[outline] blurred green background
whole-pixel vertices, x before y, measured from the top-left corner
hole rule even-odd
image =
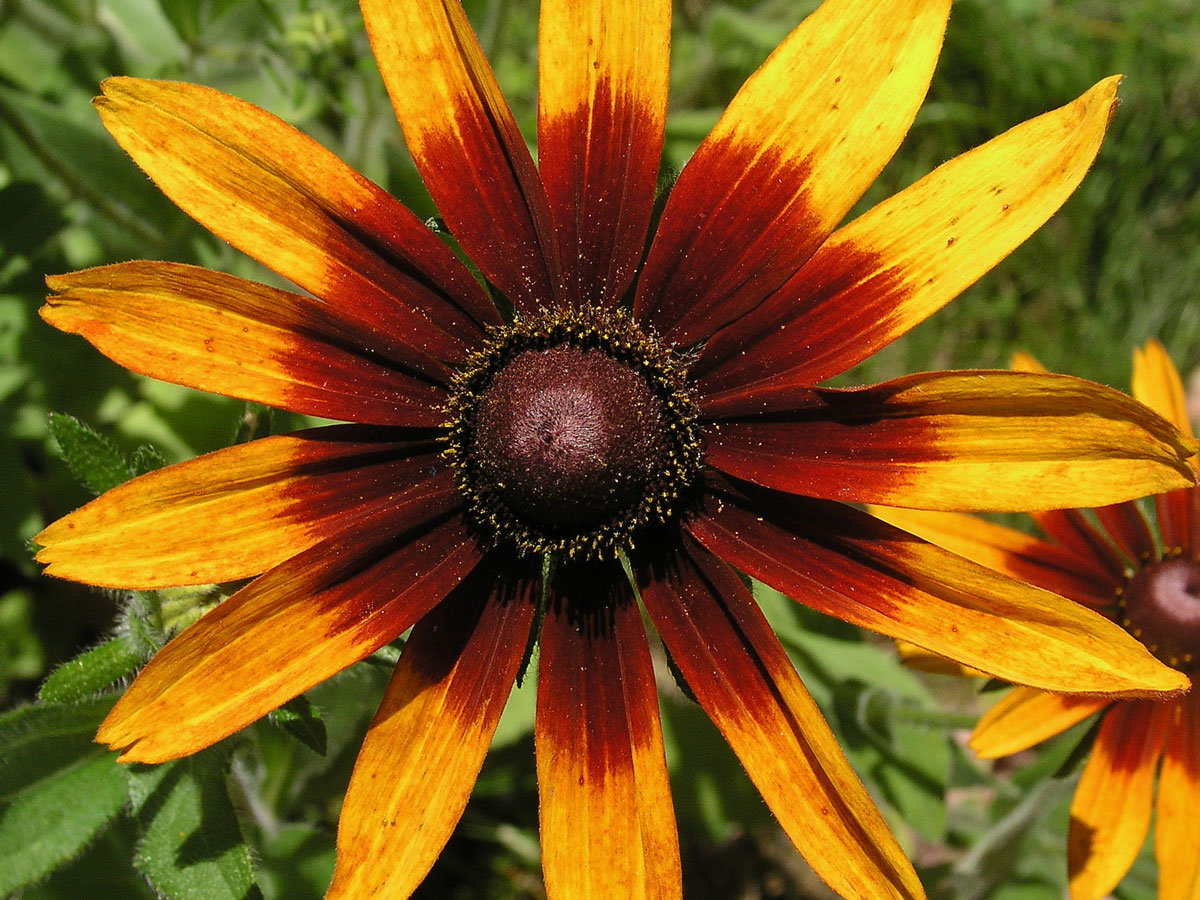
[[[27,542],[43,525],[92,496],[72,474],[48,428],[49,413],[66,413],[91,426],[127,456],[146,444],[171,461],[228,445],[245,422],[246,405],[134,377],[37,318],[45,274],[134,258],[189,261],[254,278],[273,279],[173,208],[106,135],[89,103],[102,77],[123,73],[201,82],[255,102],[313,135],[425,217],[435,213],[404,148],[370,53],[357,7],[347,0],[0,0],[0,709],[30,701],[50,668],[110,633],[121,597],[38,577]],[[1040,112],[1068,102],[1108,73],[1125,73],[1120,107],[1096,166],[1062,212],[1020,249],[940,314],[850,374],[853,382],[873,381],[921,369],[1005,366],[1014,350],[1029,350],[1051,368],[1127,388],[1132,348],[1151,336],[1162,339],[1187,379],[1200,361],[1200,19],[1191,0],[957,0],[930,96],[899,153],[864,199],[861,209],[908,185],[941,162]],[[886,652],[847,629],[813,620],[766,597],[777,625],[868,783],[885,804],[935,897],[1057,898],[1062,886],[1062,789],[1042,779],[1051,762],[999,780],[958,751],[953,732],[980,703],[968,686],[915,678],[897,669]],[[252,754],[234,757],[236,805],[267,897],[319,897],[328,878],[338,798],[387,667],[368,663],[312,693],[331,735],[323,757],[269,728],[257,730]],[[821,896],[701,713],[681,701],[665,708],[690,897]],[[681,167],[748,74],[814,5],[810,0],[686,0],[675,5],[671,105],[664,165]],[[532,752],[526,731],[529,697],[519,698],[459,833],[422,892],[425,897],[539,896]],[[536,4],[527,0],[470,0],[467,10],[527,136],[535,131]],[[123,822],[110,829],[80,858],[27,895],[38,898],[154,896],[128,865],[134,832]],[[1144,860],[1122,890],[1130,898],[1153,897],[1152,873]],[[1020,791],[1022,778],[1049,793],[1035,810]],[[878,715],[908,709],[908,719]]]

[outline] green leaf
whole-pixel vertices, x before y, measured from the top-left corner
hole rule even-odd
[[[115,755],[92,743],[96,726],[114,700],[106,698],[72,706],[26,706],[0,717],[0,757],[5,761],[0,770],[0,894],[5,896],[40,879],[78,854],[122,809],[126,796],[126,776]]]
[[[144,657],[133,651],[123,638],[118,637],[85,652],[55,669],[45,681],[39,693],[39,700],[50,703],[63,703],[83,699],[113,685],[118,680],[128,675],[144,661]]]
[[[130,772],[130,799],[142,833],[134,863],[166,900],[250,900],[261,897],[236,816],[226,788],[229,753],[219,746],[161,766],[134,766]]]
[[[326,754],[327,740],[326,729],[319,710],[305,695],[299,695],[269,714],[270,721],[279,726],[301,742],[322,756]]]
[[[9,800],[33,783],[52,776],[56,772],[75,763],[83,751],[94,749],[93,738],[97,727],[117,699],[113,696],[104,696],[69,705],[34,705],[17,708],[0,716],[0,783],[0,803]]]
[[[100,494],[130,479],[134,473],[115,446],[107,439],[72,416],[59,413],[51,413],[49,417],[49,430],[62,452],[65,461],[72,472],[82,483],[96,494]]]

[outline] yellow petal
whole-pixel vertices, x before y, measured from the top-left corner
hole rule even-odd
[[[412,532],[403,520],[384,515],[368,528],[341,535],[300,554],[267,573],[206,614],[169,643],[147,665],[101,725],[96,740],[123,751],[121,762],[160,762],[196,752],[237,731],[288,700],[394,640],[454,588],[481,559],[460,516]]]
[[[335,426],[283,436],[275,436],[224,449],[141,476],[113,489],[45,529],[34,540],[43,547],[36,556],[52,575],[101,586],[146,589],[230,581],[260,574],[321,541],[352,528],[354,521],[390,509],[428,509],[432,502],[450,509],[458,498],[435,444],[371,440],[359,430]]]
[[[1077,187],[1096,156],[1116,101],[1117,76],[1101,82],[1073,103],[1028,121],[985,144],[946,163],[921,180],[837,231],[772,299],[710,342],[703,355],[725,363],[701,379],[701,388],[715,396],[749,397],[755,386],[814,385],[857,364],[937,311],[1008,255],[1048,219]],[[738,352],[753,345],[754,353]]]
[[[856,775],[771,628],[736,573],[689,539],[678,559],[657,570],[638,573],[641,592],[647,611],[685,681],[740,759],[749,776],[789,837],[821,878],[840,896],[899,900],[925,897],[918,878]]]
[[[997,758],[1027,749],[1070,728],[1107,706],[1111,701],[1105,698],[1087,697],[1057,694],[1026,687],[1016,687],[992,707],[979,721],[972,733],[970,745],[977,755],[986,759]]]
[[[635,310],[670,341],[694,344],[760,302],[796,272],[844,217],[898,148],[925,96],[942,41],[950,4],[945,0],[827,0],[781,44],[743,86],[681,174],[671,194],[639,283]]]
[[[483,565],[414,628],[357,759],[339,821],[337,863],[327,900],[355,900],[368,896],[382,900],[407,898],[427,874],[453,831],[467,803],[527,646],[536,598],[535,585],[525,581],[511,594],[493,566]]]
[[[1099,900],[1107,895],[1126,874],[1139,852],[1149,830],[1154,780],[1165,732],[1175,704],[1138,701],[1117,704],[1105,716],[1072,803],[1068,843],[1068,865],[1072,900]]]
[[[630,898],[634,900],[668,900],[681,897],[682,886],[677,836],[658,714],[657,694],[644,624],[637,603],[617,566],[586,579],[558,576],[554,584],[555,601],[544,622],[540,644],[536,740],[540,827],[547,896],[557,898]]]
[[[1169,725],[1158,790],[1156,813],[1156,856],[1159,868],[1158,900],[1200,900],[1200,830],[1197,826],[1197,812],[1200,808],[1200,693],[1194,684],[1190,695],[1175,702],[1175,714]]]

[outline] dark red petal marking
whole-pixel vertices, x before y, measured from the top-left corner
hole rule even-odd
[[[893,306],[901,302],[913,290],[900,272],[893,271],[879,254],[860,249],[851,244],[841,244],[833,251],[820,250],[798,273],[757,308],[730,323],[706,343],[691,373],[705,402],[727,408],[752,401],[754,397],[769,390],[810,388],[871,354],[863,339]]]
[[[146,589],[230,581],[260,574],[318,543],[353,529],[357,521],[403,510],[419,511],[435,501],[452,507],[458,495],[434,439],[412,440],[413,433],[348,426],[329,426],[237,445],[141,476],[114,489],[45,529],[38,537],[40,559],[54,575],[106,586]]]
[[[1109,535],[1131,561],[1135,563],[1157,555],[1157,546],[1153,535],[1136,501],[1128,502],[1096,508],[1095,513]]]
[[[949,2],[827,0],[787,37],[745,84],[684,169],[667,204],[638,285],[634,314],[676,345],[694,345],[755,306],[784,284],[828,237],[897,149],[928,89],[949,12]]]
[[[1094,571],[1105,573],[1117,586],[1124,580],[1126,565],[1116,550],[1079,510],[1050,510],[1030,513],[1039,528],[1051,539],[1074,553],[1083,560],[1087,561]]]
[[[1074,602],[1020,582],[912,536],[850,506],[785,495],[711,475],[703,507],[685,526],[707,549],[749,575],[825,614],[901,639],[993,675],[1048,690],[1146,696],[1154,691],[1179,690],[1180,674],[1161,665],[1119,627]]]

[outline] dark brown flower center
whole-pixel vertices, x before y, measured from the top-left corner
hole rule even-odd
[[[560,311],[497,329],[456,380],[449,411],[447,456],[452,462],[471,517],[492,542],[510,542],[523,555],[532,553],[587,558],[609,557],[633,545],[641,530],[666,523],[680,511],[702,466],[695,408],[687,393],[683,362],[619,313]]]
[[[515,356],[495,377],[479,400],[476,422],[475,451],[480,469],[507,506],[529,522],[552,529],[593,526],[638,502],[662,460],[666,442],[660,402],[641,375],[599,350],[562,345],[543,350],[528,350]]]
[[[1188,671],[1200,665],[1200,563],[1185,558],[1171,558],[1146,565],[1133,574],[1123,590],[1120,601],[1120,623],[1147,646],[1159,659],[1176,668]]]

